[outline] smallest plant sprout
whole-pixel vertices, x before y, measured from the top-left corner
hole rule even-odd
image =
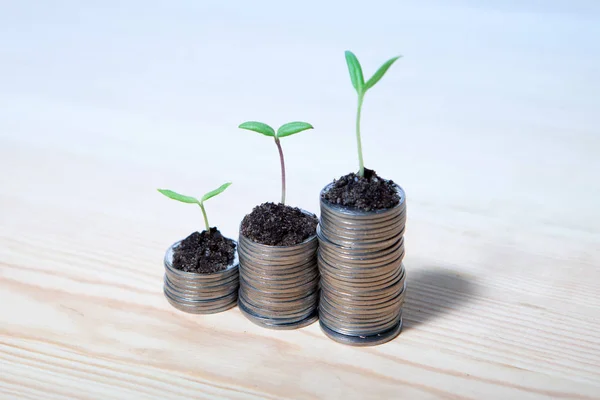
[[[292,122],[282,125],[276,132],[272,127],[262,122],[250,121],[240,124],[239,128],[253,131],[262,134],[266,136],[273,137],[279,152],[281,167],[282,182],[281,197],[281,204],[285,205],[286,191],[286,179],[284,158],[282,148],[280,142],[280,138],[292,135],[309,129],[313,129],[313,126],[305,122]]]
[[[227,188],[233,183],[229,182],[222,185],[218,188],[203,195],[200,200],[190,196],[186,196],[175,192],[170,190],[162,189],[158,189],[158,191],[167,197],[184,203],[197,204],[199,205],[202,211],[204,219],[206,230],[208,232],[210,231],[210,227],[207,216],[204,206],[204,202],[209,199],[221,193],[227,189]]]

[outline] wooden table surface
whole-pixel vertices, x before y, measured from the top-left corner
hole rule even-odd
[[[312,0],[296,6],[261,1],[251,8],[244,2],[131,2],[126,5],[108,2],[3,5],[0,24],[0,399],[101,399],[242,398],[271,399],[464,398],[475,399],[600,398],[600,224],[599,9],[593,2],[487,2],[485,7],[467,1],[373,2],[366,11],[356,11],[361,2],[330,5]],[[236,129],[243,120],[256,119],[278,124],[297,119],[311,121],[317,129],[283,141],[288,164],[290,204],[318,212],[318,193],[327,182],[356,168],[353,126],[355,100],[342,55],[347,45],[358,53],[367,75],[399,50],[404,56],[365,100],[363,132],[366,164],[406,188],[408,203],[406,245],[407,293],[402,334],[395,341],[373,348],[351,348],[328,340],[316,324],[296,331],[267,331],[248,322],[237,308],[212,316],[187,315],[171,308],[162,295],[162,258],[167,246],[203,226],[200,210],[159,196],[157,186],[197,195],[231,179],[235,185],[206,204],[211,222],[235,238],[240,219],[256,205],[279,197],[277,148],[266,138]]]

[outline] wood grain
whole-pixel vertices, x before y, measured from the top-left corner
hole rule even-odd
[[[386,14],[365,9],[369,31],[349,32],[335,7],[313,2],[324,14],[314,15],[302,8],[271,11],[313,21],[277,35],[251,24],[248,4],[232,9],[175,2],[168,11],[151,4],[143,16],[124,5],[120,12],[137,17],[117,20],[111,7],[84,14],[73,4],[59,9],[61,15],[89,22],[75,25],[52,14],[48,27],[30,36],[0,35],[9,52],[0,54],[0,322],[0,399],[175,399],[202,398],[263,399],[600,399],[600,202],[597,97],[599,81],[592,75],[599,56],[584,46],[586,37],[597,37],[600,11],[584,7],[583,2],[509,5],[494,1],[475,9],[460,2],[423,1]],[[238,122],[256,117],[309,120],[317,129],[283,143],[289,172],[288,201],[308,210],[317,210],[319,190],[334,177],[354,169],[353,111],[340,42],[373,43],[362,49],[369,71],[394,48],[406,40],[406,54],[366,105],[363,130],[367,165],[404,186],[408,200],[406,244],[407,293],[402,334],[395,341],[374,348],[352,348],[329,341],[316,324],[297,331],[269,331],[253,325],[236,308],[218,315],[196,316],[177,312],[162,297],[163,257],[166,247],[203,225],[199,210],[168,201],[154,191],[159,186],[197,195],[229,179],[235,183],[227,192],[207,203],[210,220],[233,238],[243,216],[255,205],[278,196],[278,168],[275,148],[263,138],[235,131]],[[44,9],[29,11],[16,3],[0,15],[0,31],[17,32],[24,17],[44,20]],[[254,51],[262,63],[242,66],[256,78],[249,79],[236,69],[238,59],[250,60]],[[301,49],[320,62],[318,70],[297,58]],[[93,21],[114,22],[99,35]],[[254,11],[271,9],[258,1]],[[170,26],[158,35],[155,26]],[[316,97],[314,81],[322,85]]]
[[[404,331],[396,341],[376,348],[360,349],[341,346],[326,339],[316,325],[294,332],[265,331],[246,321],[236,309],[214,316],[188,316],[169,307],[161,293],[163,269],[160,262],[165,247],[174,235],[151,233],[170,228],[139,218],[123,218],[104,210],[90,211],[87,203],[62,205],[51,202],[52,192],[33,197],[40,166],[31,164],[28,157],[42,158],[46,167],[44,186],[62,188],[60,181],[71,176],[95,176],[94,182],[81,181],[80,192],[97,187],[143,196],[134,186],[127,189],[127,179],[114,183],[112,175],[101,172],[110,166],[88,162],[65,153],[48,153],[3,141],[2,161],[14,171],[2,190],[1,265],[2,326],[1,331],[2,394],[24,398],[104,398],[108,397],[181,398],[200,396],[238,398],[397,398],[480,398],[491,395],[498,398],[597,398],[600,379],[600,323],[598,319],[598,272],[593,263],[528,251],[514,254],[509,267],[501,259],[482,265],[463,261],[473,245],[471,236],[452,234],[452,228],[414,222],[406,241],[417,242],[420,231],[447,234],[445,246],[434,258],[423,253],[407,256],[411,288],[406,298]],[[438,261],[453,253],[462,248],[454,263]],[[143,172],[131,173],[132,186],[144,179]],[[564,268],[550,270],[548,266],[565,264]],[[544,235],[535,235],[532,240],[543,241]],[[514,271],[519,264],[530,267]]]

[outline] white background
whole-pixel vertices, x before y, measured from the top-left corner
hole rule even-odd
[[[39,193],[48,192],[44,201],[67,207],[106,207],[138,220],[173,227],[168,236],[182,236],[201,227],[201,212],[162,198],[154,188],[163,187],[197,196],[231,179],[235,185],[207,205],[211,222],[234,237],[240,219],[257,203],[279,200],[279,163],[275,145],[266,137],[236,128],[244,120],[260,120],[276,126],[292,120],[306,120],[317,129],[282,140],[288,166],[288,202],[318,213],[318,192],[331,179],[358,169],[354,133],[355,99],[342,52],[349,48],[357,54],[368,78],[383,61],[397,54],[404,55],[366,97],[363,113],[363,145],[366,165],[403,186],[409,198],[409,244],[427,251],[427,238],[419,236],[419,227],[429,219],[442,219],[460,234],[471,231],[513,244],[521,233],[550,229],[558,235],[598,237],[600,193],[600,3],[593,1],[345,1],[341,2],[221,1],[17,1],[0,3],[0,136],[5,144],[29,143],[45,152],[60,151],[121,169],[90,178],[39,162],[39,174],[64,174],[58,191],[12,179],[5,164],[3,185],[30,193],[32,208]]]

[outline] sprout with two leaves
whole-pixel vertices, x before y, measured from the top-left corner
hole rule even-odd
[[[362,151],[362,145],[360,133],[360,125],[362,105],[366,92],[374,86],[384,75],[392,65],[400,56],[392,58],[384,63],[366,83],[364,78],[361,65],[356,56],[350,51],[346,51],[345,56],[352,84],[357,92],[358,96],[358,103],[356,121],[356,134],[359,162],[359,171],[358,175],[363,178],[364,174],[364,165]]]
[[[262,122],[249,121],[241,124],[238,128],[249,130],[260,133],[266,136],[273,137],[279,152],[281,167],[282,184],[281,193],[281,204],[285,205],[286,191],[286,179],[284,157],[280,142],[280,138],[292,135],[309,129],[313,129],[313,126],[305,122],[292,122],[282,125],[276,132],[272,127]]]
[[[167,197],[184,203],[195,204],[199,205],[203,214],[206,230],[208,232],[210,231],[210,227],[207,216],[204,206],[204,202],[209,199],[221,193],[227,189],[231,185],[231,181],[222,185],[218,188],[203,195],[199,200],[193,197],[180,194],[170,190],[162,189],[158,189],[158,191]]]

